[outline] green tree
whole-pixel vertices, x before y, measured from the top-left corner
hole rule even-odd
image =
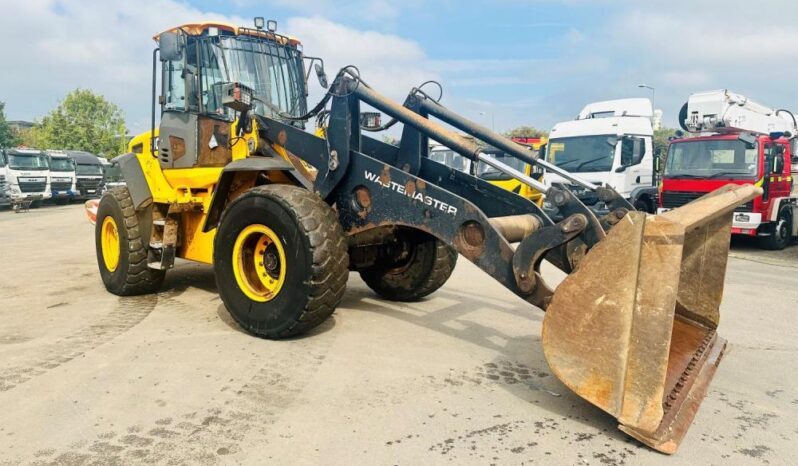
[[[548,132],[536,128],[532,126],[519,126],[503,133],[505,137],[511,138],[514,137],[521,137],[536,138],[548,136]]]
[[[15,133],[11,129],[7,122],[4,109],[5,109],[5,102],[0,102],[0,147],[12,147],[18,145],[18,139]]]
[[[669,128],[661,128],[654,131],[653,142],[653,150],[655,156],[664,157],[667,153],[669,142],[669,138],[675,136],[677,129]]]
[[[94,94],[91,90],[76,89],[68,94],[57,108],[44,117],[39,126],[31,129],[27,139],[35,143],[36,148],[47,149],[85,150],[104,157],[111,158],[125,151],[126,143],[126,127],[121,109],[100,95]]]

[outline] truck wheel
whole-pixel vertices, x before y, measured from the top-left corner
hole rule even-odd
[[[771,250],[782,250],[788,246],[791,240],[792,226],[792,219],[788,208],[782,208],[779,213],[776,221],[767,227],[770,229],[770,235],[761,239],[763,242],[762,247]]]
[[[360,276],[371,289],[383,298],[395,301],[416,301],[432,293],[445,284],[456,266],[457,252],[430,234],[416,230],[400,230],[397,235],[401,245],[397,250],[396,256],[393,260],[360,270]]]
[[[107,290],[115,295],[124,296],[145,294],[154,292],[160,288],[165,275],[164,271],[149,268],[147,263],[149,236],[142,233],[149,231],[147,227],[141,224],[140,219],[135,210],[127,188],[119,188],[105,194],[100,201],[97,212],[95,228],[95,240],[97,260],[102,280]]]
[[[638,211],[649,213],[655,213],[653,207],[652,203],[648,197],[638,197],[634,202],[633,207]]]
[[[253,188],[237,198],[223,212],[214,242],[213,262],[217,286],[222,300],[232,317],[246,330],[260,337],[276,339],[299,335],[319,325],[332,314],[342,298],[348,277],[348,256],[347,243],[335,211],[316,194],[305,189],[289,185],[267,185]]]
[[[56,198],[54,201],[56,205],[66,205],[69,203],[69,199],[67,198]]]

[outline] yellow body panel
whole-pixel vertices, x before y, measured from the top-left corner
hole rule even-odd
[[[204,167],[169,169],[162,168],[159,159],[150,151],[151,130],[134,137],[129,143],[128,150],[135,153],[138,148],[137,157],[152,195],[154,203],[167,205],[178,208],[190,206],[181,213],[179,228],[180,244],[176,253],[177,257],[211,264],[213,256],[213,245],[216,229],[204,233],[202,230],[215,188],[224,167]],[[237,139],[232,146],[232,159],[237,160],[249,157],[250,147],[257,148],[257,122],[253,120],[251,132]],[[238,188],[241,193],[254,183],[254,176]],[[237,134],[237,121],[231,125],[231,134]],[[246,178],[250,174],[242,173],[242,178]],[[158,137],[157,127],[153,136]],[[287,158],[283,150],[280,154]]]

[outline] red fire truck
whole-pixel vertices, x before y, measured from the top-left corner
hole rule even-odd
[[[668,152],[659,188],[659,211],[669,210],[687,203],[726,184],[754,184],[763,188],[763,195],[741,206],[734,211],[732,233],[758,237],[763,248],[783,250],[798,233],[798,182],[794,181],[796,174],[792,167],[798,168],[798,130],[795,118],[789,111],[772,109],[753,102],[741,95],[724,90],[692,94],[680,113],[680,126],[693,135],[672,140]]]

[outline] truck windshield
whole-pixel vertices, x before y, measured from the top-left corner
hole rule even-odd
[[[737,139],[724,139],[722,140],[691,140],[672,143],[669,149],[664,174],[665,178],[711,178],[726,179],[755,178],[757,174],[758,144],[750,145]]]
[[[76,174],[80,176],[92,176],[103,175],[103,170],[101,164],[77,164]]]
[[[120,182],[124,181],[122,176],[121,169],[118,163],[112,163],[114,164],[104,166],[105,177],[106,181],[113,182]]]
[[[512,177],[483,162],[479,162],[477,169],[477,177],[487,180],[507,180],[512,179]],[[484,154],[509,166],[522,173],[526,173],[527,164],[521,160],[501,152],[485,152]]]
[[[464,172],[469,172],[470,160],[451,150],[432,150],[429,155],[430,159],[443,164],[451,168]]]
[[[47,170],[49,166],[46,155],[40,154],[8,153],[8,164],[10,168],[24,170]]]
[[[71,172],[75,171],[75,166],[73,161],[67,158],[50,158],[50,170],[60,172]]]
[[[601,172],[611,170],[615,155],[615,145],[608,142],[616,139],[616,135],[592,135],[590,136],[570,137],[551,139],[547,147],[546,156],[547,161],[570,172]]]

